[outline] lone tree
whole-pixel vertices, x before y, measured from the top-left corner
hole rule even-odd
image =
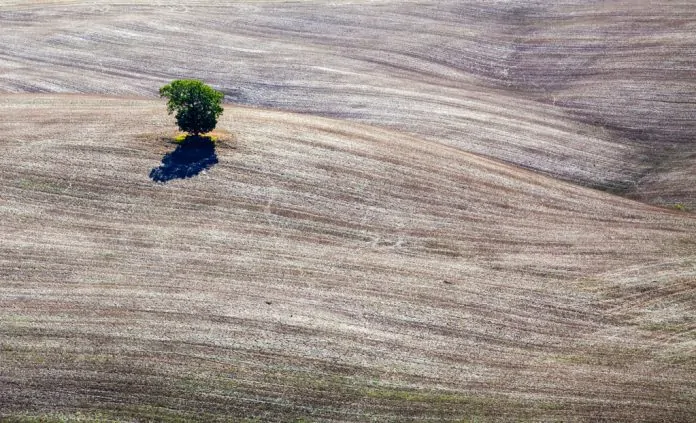
[[[160,96],[168,98],[167,106],[169,115],[176,111],[176,120],[180,129],[195,136],[212,131],[217,123],[217,119],[223,111],[221,104],[224,94],[197,80],[183,80],[176,80],[159,89]]]

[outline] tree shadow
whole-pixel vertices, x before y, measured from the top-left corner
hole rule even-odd
[[[164,155],[160,166],[152,169],[149,176],[154,182],[167,182],[173,179],[185,179],[195,176],[218,163],[218,159],[215,149],[215,143],[210,137],[204,136],[189,135],[177,146],[175,150]]]

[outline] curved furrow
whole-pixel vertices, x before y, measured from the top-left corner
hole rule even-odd
[[[540,4],[536,2],[389,1],[373,2],[260,2],[230,1],[150,3],[132,0],[116,4],[76,2],[14,2],[0,6],[4,32],[0,31],[1,90],[7,92],[71,92],[153,96],[162,84],[179,77],[198,77],[222,90],[230,102],[331,116],[405,131],[426,139],[492,157],[578,183],[658,204],[694,206],[693,178],[694,144],[694,10],[689,1],[636,4],[621,0]]]
[[[692,416],[693,361],[688,357],[692,321],[648,320],[653,307],[671,307],[677,317],[688,317],[693,291],[690,281],[696,221],[687,214],[665,210],[577,186],[406,134],[360,124],[306,115],[227,107],[218,126],[231,134],[216,150],[220,163],[196,177],[158,185],[147,175],[174,146],[165,142],[174,129],[161,103],[142,99],[59,95],[9,95],[1,97],[0,207],[2,211],[0,249],[0,404],[5,413],[81,412],[118,419],[178,417],[206,421],[253,416],[269,420],[363,421],[372,418],[397,421],[460,420],[465,417],[497,418],[502,415],[549,420],[628,420],[636,418],[686,420]],[[653,277],[666,283],[653,293],[631,290],[636,278]],[[662,278],[662,266],[675,260],[683,264]]]

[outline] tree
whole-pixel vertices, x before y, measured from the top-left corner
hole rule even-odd
[[[176,120],[180,129],[195,136],[212,131],[217,123],[217,119],[223,111],[221,104],[224,94],[197,80],[176,80],[159,89],[160,96],[168,98],[167,106],[169,115],[176,111]]]

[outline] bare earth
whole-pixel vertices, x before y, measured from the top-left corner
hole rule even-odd
[[[658,205],[696,207],[696,102],[696,9],[688,2],[559,2],[552,7],[530,2],[402,1],[198,1],[11,1],[0,8],[0,421],[650,421],[696,421],[696,220],[692,213]],[[215,166],[193,178],[155,184],[148,175],[175,146],[166,141],[177,131],[155,91],[179,76],[201,78],[227,94]]]

